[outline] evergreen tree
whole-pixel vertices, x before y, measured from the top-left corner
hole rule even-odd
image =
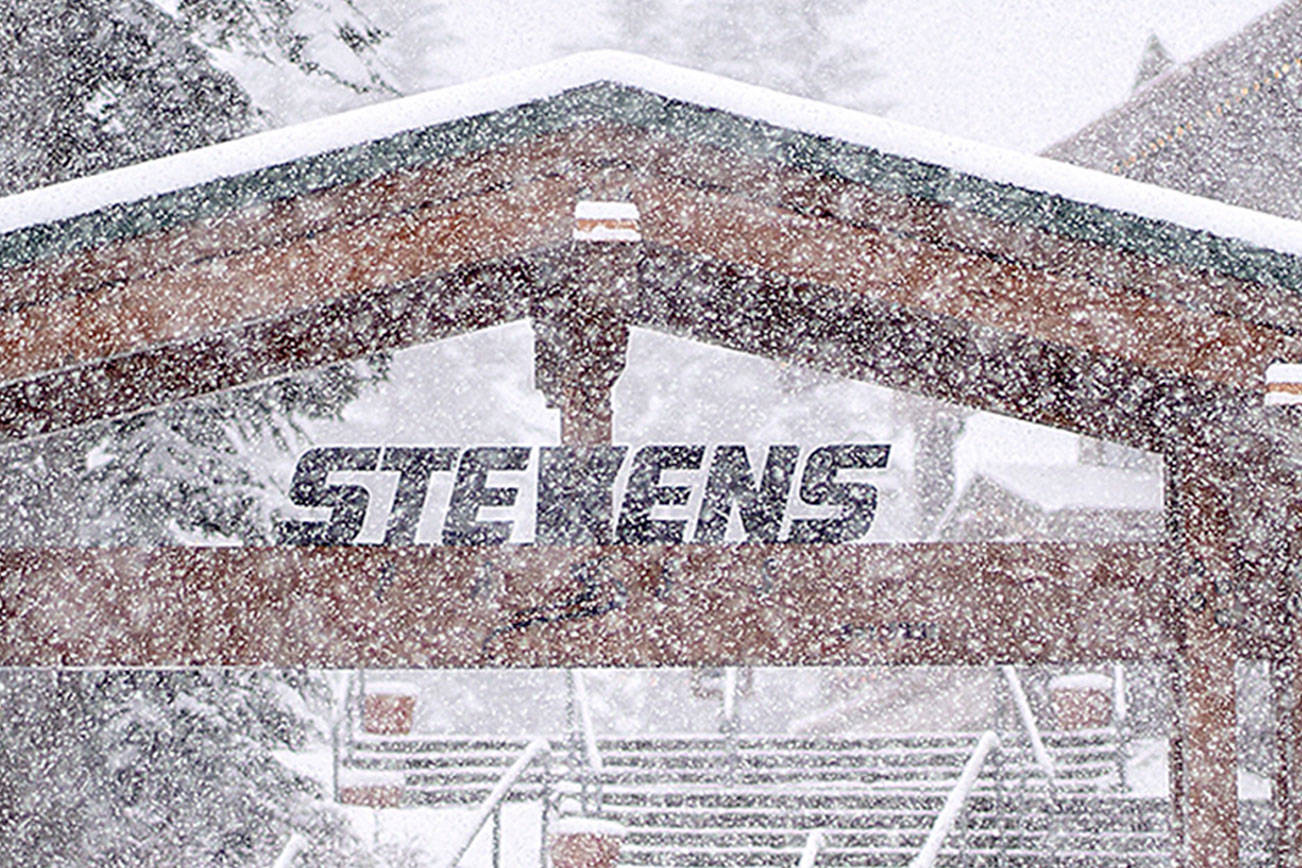
[[[190,43],[174,21],[144,0],[11,0],[0,5],[0,140],[0,195],[40,186],[229,139],[258,127],[257,113],[239,83],[210,63],[202,49]]]
[[[300,863],[323,865],[364,863],[340,818],[316,804],[312,785],[275,762],[270,750],[302,743],[304,698],[319,689],[319,678],[261,671],[51,672],[0,670],[0,863],[19,865],[268,865],[293,830],[314,844]],[[390,92],[372,55],[380,32],[349,13],[327,28],[343,51],[332,54],[318,25],[334,11],[357,12],[350,0],[322,0],[295,7],[275,2],[192,3],[169,10],[142,0],[10,0],[0,10],[0,195],[223,141],[264,127],[269,119],[234,76],[213,62],[254,55],[281,61],[358,98]],[[191,536],[258,542],[267,540],[269,473],[250,464],[249,451],[260,442],[291,446],[305,419],[336,415],[361,389],[384,375],[384,357],[380,357],[196,400],[7,448],[0,494],[7,508],[0,545],[160,544]]]
[[[180,0],[176,12],[181,26],[209,48],[244,54],[272,65],[289,64],[306,75],[319,76],[336,85],[359,94],[396,94],[375,49],[386,35],[350,0],[197,0]]]
[[[250,545],[272,543],[271,516],[280,498],[272,469],[259,453],[269,448],[275,453],[293,452],[305,439],[304,420],[335,418],[360,391],[385,377],[389,358],[382,354],[354,363],[330,366],[247,387],[198,398],[123,419],[106,422],[76,433],[84,466],[75,500],[78,508],[77,543],[95,545],[158,545],[208,537]]]
[[[860,35],[843,31],[853,14],[863,8],[865,0],[804,0],[798,3],[770,0],[610,0],[608,15],[614,27],[615,46],[780,91],[869,110],[882,110],[884,106],[869,99],[868,90],[878,76],[871,67],[872,53]]]
[[[295,831],[311,844],[301,864],[341,866],[370,864],[338,814],[319,809],[317,786],[279,764],[268,750],[301,746],[306,732],[295,704],[314,684],[303,673],[256,671],[42,671],[0,670],[0,810],[0,863],[16,865],[79,866],[204,865],[268,866]]]

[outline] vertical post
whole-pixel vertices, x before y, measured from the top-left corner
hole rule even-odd
[[[1003,749],[994,752],[995,816],[994,834],[996,843],[1002,841],[1007,833],[1006,824],[1006,787],[1005,776],[1007,772]],[[992,671],[992,729],[1001,739],[1005,738],[1005,722],[1004,683],[997,671]],[[1006,847],[999,846],[995,864],[1002,867],[1007,862]]]
[[[1235,686],[1236,639],[1232,608],[1235,580],[1227,546],[1233,530],[1224,492],[1234,482],[1212,445],[1187,439],[1168,455],[1168,507],[1173,513],[1172,529],[1179,554],[1174,580],[1177,627],[1180,633],[1180,652],[1176,667],[1178,745],[1172,755],[1173,797],[1179,799],[1177,857],[1185,868],[1232,868],[1239,863]]]
[[[630,203],[588,202],[577,203],[575,241],[548,264],[543,281],[535,288],[529,305],[535,333],[535,386],[544,393],[548,406],[561,410],[561,442],[568,446],[599,446],[609,444],[613,433],[611,391],[624,366],[628,339],[626,311],[636,293],[639,249],[635,208]],[[597,224],[610,223],[603,232],[580,231],[585,224]],[[585,210],[600,216],[584,218]],[[615,217],[601,217],[607,211]]]
[[[1126,762],[1128,753],[1129,731],[1127,689],[1124,666],[1121,662],[1113,662],[1113,725],[1117,741],[1116,759],[1118,790],[1124,792],[1128,789],[1126,777]]]
[[[549,858],[549,828],[553,804],[551,758],[549,753],[542,756],[541,781],[540,844],[539,868],[548,868]]]
[[[1180,663],[1178,659],[1170,661],[1166,668],[1166,679],[1172,701],[1173,717],[1168,734],[1168,780],[1170,803],[1172,844],[1175,849],[1173,863],[1174,868],[1183,868],[1184,864],[1181,847],[1186,837],[1184,807],[1184,769],[1182,732],[1185,714],[1181,680],[1179,676]]]
[[[331,757],[332,761],[331,780],[332,801],[337,804],[339,800],[340,745],[340,734],[341,722],[337,717],[331,724]]]
[[[1289,659],[1272,661],[1271,668],[1276,734],[1276,774],[1272,796],[1274,819],[1276,864],[1282,868],[1302,868],[1302,701],[1302,638],[1295,622],[1290,625]]]
[[[493,813],[492,840],[492,864],[493,868],[500,868],[501,864],[501,847],[502,829],[501,825],[502,803],[499,802]]]

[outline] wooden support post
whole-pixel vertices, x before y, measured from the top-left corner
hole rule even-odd
[[[530,305],[535,334],[535,384],[545,395],[548,405],[561,410],[561,442],[568,446],[596,446],[610,443],[612,435],[611,391],[624,366],[629,332],[624,311],[637,286],[636,257],[640,245],[626,242],[576,242],[547,267],[545,284],[536,288]]]
[[[1290,624],[1293,638],[1289,659],[1271,661],[1271,674],[1274,702],[1276,764],[1276,774],[1272,793],[1273,827],[1276,833],[1274,864],[1282,868],[1302,868],[1302,704],[1298,700],[1302,695],[1302,649],[1299,645],[1299,632],[1294,624]]]
[[[1231,518],[1224,494],[1230,476],[1208,445],[1189,441],[1168,457],[1169,506],[1173,515],[1172,529],[1181,554],[1176,589],[1177,618],[1181,636],[1176,685],[1178,750],[1172,755],[1173,796],[1180,799],[1174,811],[1178,820],[1177,858],[1185,868],[1233,868],[1239,864],[1235,683],[1236,653],[1233,598],[1236,582],[1228,550]]]

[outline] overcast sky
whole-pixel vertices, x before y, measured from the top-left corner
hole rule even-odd
[[[895,119],[1018,150],[1038,151],[1094,118],[1127,96],[1147,36],[1155,31],[1179,62],[1229,36],[1278,4],[1279,0],[1066,0],[1054,3],[1025,0],[870,0],[859,24],[864,42],[876,50],[884,77],[876,92],[894,105],[888,114]],[[463,41],[444,50],[458,78],[470,78],[545,60],[602,32],[599,0],[454,0],[445,7],[449,23]]]

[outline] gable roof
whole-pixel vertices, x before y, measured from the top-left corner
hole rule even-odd
[[[1274,286],[1302,287],[1302,224],[956,138],[620,52],[598,51],[382,104],[0,199],[0,268],[27,263],[342,184],[489,149],[548,132],[607,122],[723,146],[745,155],[967,210],[1000,220]]]
[[[0,439],[21,438],[302,369],[527,317],[546,293],[568,294],[566,272],[599,255],[570,242],[576,200],[629,197],[641,210],[641,242],[624,254],[634,290],[621,313],[628,322],[1152,450],[1197,422],[1206,435],[1257,426],[1265,367],[1302,356],[1302,225],[1038,158],[1018,155],[628,55],[603,51],[0,200],[0,361]]]
[[[1302,51],[1302,2],[1289,0],[1226,40],[1190,60],[1167,68],[1143,83],[1124,102],[1064,140],[1049,147],[1043,154],[1057,160],[1290,218],[1302,217]]]

